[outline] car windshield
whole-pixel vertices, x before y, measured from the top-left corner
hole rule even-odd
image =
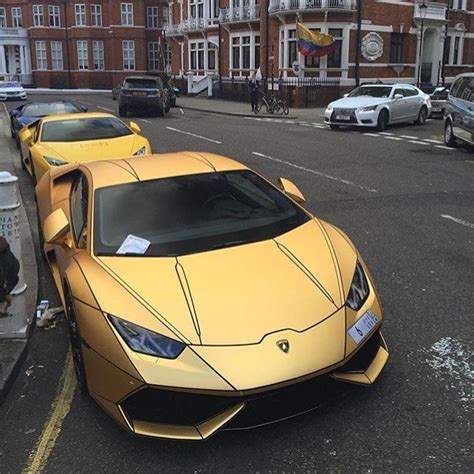
[[[97,190],[95,194],[94,248],[96,255],[115,255],[128,236],[138,237],[151,243],[143,255],[148,256],[177,256],[270,239],[299,226],[310,219],[302,210],[280,192],[252,172],[245,170],[180,176],[113,186]]]
[[[22,88],[22,86],[20,83],[16,82],[0,82],[0,88],[4,89],[9,88]]]
[[[156,89],[159,87],[159,83],[157,80],[153,79],[142,79],[139,78],[135,79],[127,79],[124,84],[124,88],[129,88],[150,89]]]
[[[380,98],[388,98],[393,88],[388,86],[387,87],[381,86],[363,86],[355,89],[349,94],[349,97],[357,97],[366,96]]]
[[[80,111],[74,104],[58,102],[59,103],[46,103],[32,104],[26,105],[23,111],[23,115],[27,116],[36,117],[41,117],[49,115],[60,114],[75,113]]]
[[[131,130],[119,119],[112,117],[93,117],[95,118],[73,119],[61,120],[44,123],[42,131],[42,142],[70,142],[92,140],[108,139],[120,137],[132,134]]]

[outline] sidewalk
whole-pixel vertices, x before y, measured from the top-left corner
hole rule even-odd
[[[33,318],[37,302],[38,286],[38,274],[33,240],[29,223],[20,192],[19,198],[21,203],[20,212],[20,222],[24,277],[27,284],[27,289],[25,293],[27,313]],[[28,338],[24,339],[0,338],[0,404],[2,403],[15,379],[27,352]],[[9,121],[4,107],[0,104],[0,171],[7,171],[17,176],[22,172],[18,159],[18,152],[10,135]]]
[[[324,108],[290,109],[289,116],[281,115],[264,114],[263,111],[257,115],[252,112],[250,103],[224,100],[204,97],[189,97],[183,96],[177,98],[177,108],[199,111],[224,115],[247,117],[256,117],[292,119],[298,119],[306,121],[321,121],[324,114]]]

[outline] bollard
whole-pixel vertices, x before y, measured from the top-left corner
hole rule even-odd
[[[19,281],[12,293],[12,303],[8,310],[10,316],[0,319],[0,338],[12,337],[10,338],[26,337],[29,320],[26,309],[25,291],[27,287],[24,279],[20,232],[20,224],[19,213],[20,203],[18,197],[17,177],[7,172],[0,172],[0,236],[3,236],[8,242],[12,252],[20,262]]]

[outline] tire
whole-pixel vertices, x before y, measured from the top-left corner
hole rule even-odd
[[[165,117],[165,108],[164,110],[163,106],[158,106],[157,111],[157,116],[163,118]]]
[[[337,130],[341,127],[338,125],[331,124],[329,125],[330,129],[335,130]]]
[[[447,120],[445,126],[444,137],[444,141],[447,146],[454,148],[457,146],[456,139],[453,130],[452,124],[450,120]]]
[[[80,334],[80,329],[76,318],[74,306],[71,294],[67,289],[65,298],[66,304],[66,308],[67,321],[70,339],[71,349],[78,386],[81,392],[88,393],[88,389],[87,378],[84,363],[82,348],[82,340]]]
[[[386,128],[388,124],[389,120],[389,115],[387,111],[388,110],[383,109],[379,114],[377,121],[377,130],[380,131],[384,131]]]
[[[120,105],[119,106],[119,116],[122,117],[127,117],[128,112],[126,108]]]
[[[418,125],[423,125],[426,123],[427,115],[427,110],[425,106],[423,106],[420,110],[418,116],[418,117],[415,123]]]

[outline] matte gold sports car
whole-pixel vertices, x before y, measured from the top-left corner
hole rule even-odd
[[[88,113],[56,115],[52,115],[41,118],[26,126],[19,133],[21,166],[32,175],[34,182],[38,181],[45,172],[52,168],[70,163],[125,157],[133,155],[140,156],[151,154],[151,148],[147,139],[140,135],[141,131],[139,126],[134,121],[127,125],[112,114],[92,112]]]
[[[280,179],[278,188],[237,161],[211,154],[185,152],[119,160],[68,165],[52,169],[39,182],[36,189],[45,253],[58,289],[66,308],[74,361],[79,384],[123,427],[139,435],[198,440],[207,438],[218,429],[242,416],[257,403],[259,407],[292,391],[296,411],[301,407],[294,393],[309,396],[313,380],[328,378],[368,385],[375,381],[388,360],[388,351],[380,330],[383,318],[375,287],[363,260],[346,235],[336,227],[311,215],[299,205],[305,200],[297,187],[288,180]]]

